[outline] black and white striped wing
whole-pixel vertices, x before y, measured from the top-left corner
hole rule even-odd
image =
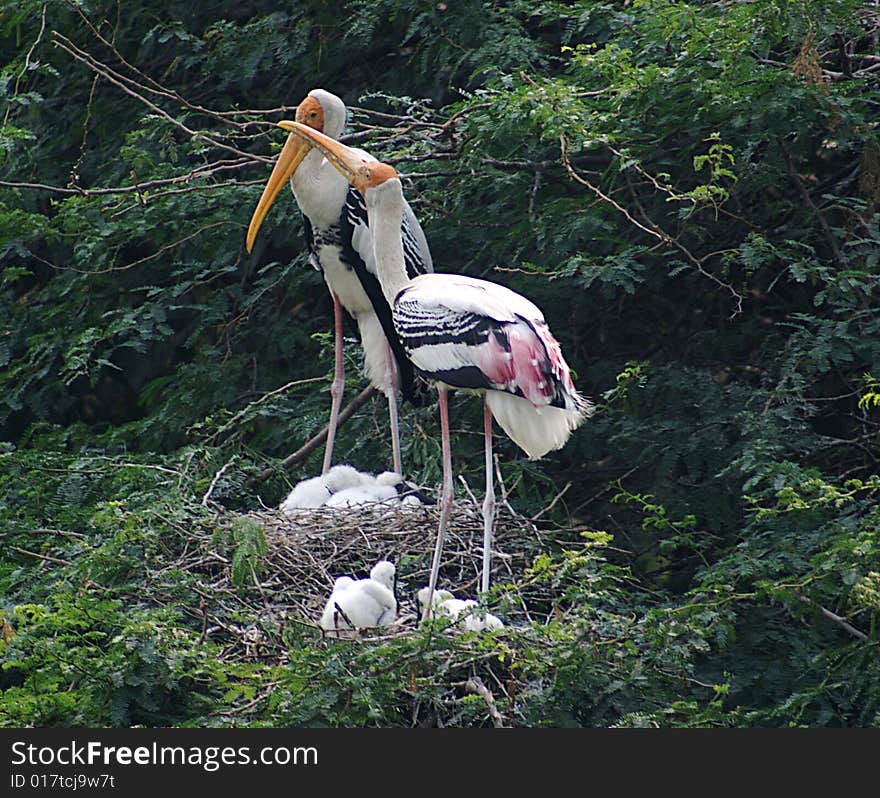
[[[507,327],[520,321],[515,313],[485,288],[491,284],[463,276],[442,274],[422,277],[403,290],[396,299],[394,310],[394,322],[400,340],[417,370],[428,379],[440,381],[455,387],[477,389],[505,389],[504,379],[487,359],[488,352],[503,361],[510,350]]]
[[[500,391],[527,398],[535,406],[567,406],[566,391],[573,391],[567,366],[562,359],[558,344],[549,331],[539,308],[527,299],[503,286],[463,275],[431,274],[414,279],[395,299],[393,316],[398,335],[415,368],[425,377],[457,388]]]

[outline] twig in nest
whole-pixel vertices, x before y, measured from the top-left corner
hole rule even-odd
[[[495,700],[491,692],[480,678],[475,676],[467,680],[464,685],[465,689],[469,692],[480,696],[485,702],[491,719],[495,728],[504,728],[503,718],[497,707]]]
[[[516,512],[509,502],[509,495],[500,466],[499,456],[495,452],[494,457],[495,472],[500,488],[502,502],[513,515],[516,515]]]
[[[474,494],[471,490],[463,474],[459,474],[458,477],[462,484],[465,490],[469,497],[475,505],[479,504]]]

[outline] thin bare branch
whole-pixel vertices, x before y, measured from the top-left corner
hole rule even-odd
[[[172,177],[139,182],[133,185],[103,188],[85,188],[75,185],[64,187],[39,183],[6,181],[0,181],[2,187],[49,191],[67,195],[78,195],[87,197],[126,194],[141,194],[152,189],[189,182],[194,179],[203,179],[223,171],[237,171],[254,163],[249,159],[221,160],[193,168],[185,174]],[[242,182],[231,182],[211,185],[190,187],[184,191],[210,190],[231,185],[243,185],[262,184],[262,180]],[[148,203],[152,197],[146,195],[143,200]],[[152,198],[162,196],[156,193]]]
[[[45,30],[47,3],[42,7],[40,28],[36,38],[32,44],[25,57],[24,63],[16,78],[12,94],[12,98],[18,95],[21,79],[30,68],[30,60],[35,50],[41,41]],[[7,124],[12,107],[11,103],[6,106],[8,107],[4,116],[3,125]]]
[[[736,291],[733,286],[721,280],[713,274],[705,269],[701,261],[697,258],[679,241],[665,232],[645,214],[642,207],[641,212],[650,228],[633,217],[629,211],[576,171],[571,163],[568,151],[568,142],[564,135],[559,136],[562,162],[571,178],[588,188],[603,201],[609,204],[625,216],[627,220],[639,229],[657,239],[662,243],[671,245],[678,249],[700,273],[730,293],[736,302],[732,316],[739,314],[742,310],[743,296]],[[641,206],[637,201],[637,207]]]
[[[503,718],[497,707],[493,694],[479,677],[475,676],[467,680],[464,685],[466,690],[479,696],[483,699],[486,704],[489,715],[495,728],[504,728],[504,723]]]
[[[10,545],[8,549],[17,553],[60,565],[69,566],[74,565],[71,561],[62,559],[40,554],[35,552]]]
[[[246,152],[213,138],[205,133],[194,130],[142,95],[143,87],[130,79],[118,74],[86,52],[79,48],[70,39],[54,30],[55,44],[92,70],[96,72],[127,94],[133,97],[189,136],[206,142],[215,147],[256,162],[272,163],[272,159]],[[131,87],[138,86],[139,92]]]
[[[319,433],[309,440],[305,444],[282,461],[281,467],[288,468],[302,461],[307,457],[318,447],[326,441],[329,429],[326,425]],[[364,404],[377,392],[372,385],[364,389],[339,413],[337,424],[337,430]],[[276,467],[267,467],[255,478],[248,480],[245,487],[253,487],[254,483],[264,481],[273,475],[276,471]]]
[[[818,609],[822,615],[839,625],[850,634],[860,640],[865,641],[869,641],[870,637],[853,626],[841,616],[816,603],[804,595],[799,595],[799,599],[803,602]]]

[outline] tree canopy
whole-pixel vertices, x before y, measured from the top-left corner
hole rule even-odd
[[[460,688],[468,678],[482,677],[506,726],[870,726],[880,724],[880,214],[880,9],[857,0],[578,0],[574,2],[375,0],[209,3],[0,1],[0,592],[2,725],[492,725],[486,702]],[[596,413],[561,450],[535,463],[499,434],[499,467],[511,506],[543,530],[522,583],[497,586],[491,600],[529,604],[532,622],[499,634],[447,636],[419,630],[358,645],[327,642],[309,626],[271,625],[245,600],[232,609],[179,564],[197,544],[233,563],[240,596],[257,595],[266,539],[247,513],[278,504],[295,481],[320,469],[320,448],[291,468],[282,462],[325,424],[332,359],[332,305],[320,275],[309,267],[298,211],[287,190],[271,209],[251,255],[243,247],[246,227],[285,134],[277,126],[315,86],[335,92],[351,109],[346,140],[394,164],[430,242],[436,269],[496,280],[539,304]],[[410,478],[433,489],[439,480],[439,430],[434,407],[403,407],[403,458]],[[365,469],[390,461],[384,405],[367,401],[338,432],[337,455]],[[454,466],[477,493],[483,486],[479,402],[453,399]],[[234,630],[257,624],[284,661],[221,656]],[[347,348],[348,398],[364,387],[356,344]]]

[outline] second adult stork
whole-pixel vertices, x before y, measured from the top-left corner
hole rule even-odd
[[[394,470],[402,474],[398,425],[397,392],[411,400],[414,388],[413,368],[394,331],[390,308],[378,282],[368,217],[363,197],[322,155],[297,136],[291,135],[283,147],[251,220],[246,239],[247,248],[250,252],[259,229],[271,205],[289,180],[303,217],[304,231],[312,265],[322,272],[334,304],[335,354],[334,378],[331,387],[331,409],[322,473],[326,473],[331,465],[337,423],[344,387],[342,307],[357,321],[364,353],[365,372],[372,385],[388,398]],[[297,121],[334,139],[342,135],[346,118],[346,107],[338,96],[322,89],[313,89],[299,105],[295,117]],[[431,256],[425,235],[409,204],[405,203],[400,229],[404,247],[405,266],[410,277],[433,271]],[[367,152],[356,150],[364,159],[375,161]]]

